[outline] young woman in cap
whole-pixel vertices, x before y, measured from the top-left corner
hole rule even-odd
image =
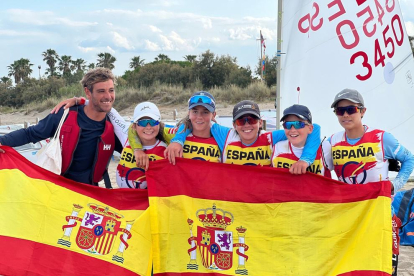
[[[148,157],[150,161],[154,161],[164,159],[163,154],[164,151],[167,146],[163,135],[164,131],[164,124],[160,122],[161,118],[160,112],[156,105],[150,102],[144,102],[137,105],[134,111],[133,123],[129,129],[138,136],[141,144],[142,144],[142,150]],[[121,154],[121,158],[117,167],[116,177],[118,186],[121,188],[129,188],[146,189],[147,185],[145,175],[145,169],[137,167],[134,155],[134,151],[131,147],[129,141],[127,141]]]
[[[214,123],[211,128],[211,133],[216,140],[223,154],[222,159],[223,163],[227,163],[245,165],[252,165],[271,166],[272,149],[274,144],[281,140],[287,139],[283,130],[273,132],[269,133],[262,130],[262,121],[260,118],[260,110],[258,106],[255,102],[246,100],[240,102],[233,107],[233,122],[234,130]],[[308,165],[312,163],[315,157],[320,141],[320,128],[316,125],[314,133],[311,134],[308,145],[305,150],[301,160],[291,167],[290,171],[296,174],[305,173]],[[181,127],[177,134],[171,141],[174,148],[167,149],[168,157],[172,163],[176,156],[180,155],[179,144],[185,140],[186,133],[181,133]]]
[[[188,115],[178,123],[183,126],[183,130],[188,131],[188,135],[187,139],[183,145],[183,158],[194,159],[213,162],[220,162],[221,158],[221,154],[216,141],[212,136],[210,131],[211,123],[214,119],[216,115],[215,110],[215,99],[211,94],[205,91],[201,91],[193,93],[188,102]],[[137,157],[138,166],[145,166],[144,160],[147,158],[143,153],[138,150],[141,148],[139,141],[134,133],[130,132],[129,137],[130,141],[134,141],[132,146],[135,150]],[[169,136],[173,135],[178,130],[175,128],[165,128],[164,135]]]
[[[310,110],[305,106],[296,104],[284,109],[283,116],[281,119],[287,140],[277,142],[274,147],[272,159],[272,166],[278,168],[289,169],[293,164],[299,160],[302,155],[304,147],[308,137],[313,131],[312,116]],[[323,145],[327,146],[328,142],[324,141],[317,151],[315,160],[307,169],[306,171],[328,177],[331,177],[330,170],[326,168],[322,148]]]
[[[392,183],[392,191],[397,191],[403,187],[407,181],[414,168],[414,156],[402,145],[398,141],[394,136],[387,132],[377,129],[371,129],[362,123],[362,119],[366,112],[363,97],[358,91],[350,89],[344,89],[336,95],[334,101],[331,106],[334,110],[339,122],[345,130],[332,135],[329,140],[331,147],[331,159],[327,158],[329,169],[334,169],[340,181],[350,184],[365,184],[389,179],[388,176],[389,164],[388,160],[393,159],[401,162],[401,168]],[[398,257],[397,252],[399,246],[393,247],[394,253],[392,257],[393,275],[397,275]],[[393,220],[396,218],[393,213]]]

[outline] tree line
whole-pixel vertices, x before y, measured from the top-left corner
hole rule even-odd
[[[164,54],[160,54],[152,61],[147,63],[139,56],[132,57],[129,64],[130,70],[125,71],[123,75],[117,77],[117,85],[138,89],[142,87],[149,87],[157,83],[180,86],[184,88],[197,86],[206,89],[231,85],[244,88],[258,79],[252,76],[252,71],[249,66],[245,67],[237,65],[237,58],[229,55],[219,56],[208,50],[198,55],[185,55],[182,60],[173,60]],[[79,88],[79,83],[86,71],[96,67],[115,68],[116,57],[109,53],[98,53],[96,62],[88,62],[81,58],[76,59],[68,55],[59,55],[54,49],[48,49],[42,53],[43,61],[47,64],[44,76],[40,76],[41,65],[38,65],[39,77],[33,77],[36,73],[29,59],[23,58],[15,61],[7,67],[9,76],[0,77],[0,106],[19,107],[34,101],[41,101],[48,98],[66,96],[65,91],[72,91]],[[276,57],[272,58],[266,57],[266,73],[264,79],[269,87],[276,84]],[[256,69],[256,74],[260,75],[260,64]]]

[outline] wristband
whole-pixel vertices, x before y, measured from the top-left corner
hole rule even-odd
[[[80,97],[79,105],[84,105],[86,101],[87,100],[83,97]]]

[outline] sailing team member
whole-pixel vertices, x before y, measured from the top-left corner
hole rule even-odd
[[[388,174],[388,160],[393,159],[398,160],[401,164],[401,168],[398,174],[392,182],[392,191],[395,192],[402,188],[406,183],[414,168],[414,157],[409,150],[399,143],[397,139],[391,134],[382,130],[376,129],[371,129],[362,123],[362,119],[366,112],[363,96],[358,91],[351,89],[344,89],[336,95],[334,101],[331,106],[334,110],[339,122],[345,130],[334,134],[328,140],[331,145],[331,158],[327,158],[327,164],[330,169],[334,169],[340,181],[350,184],[365,184],[389,179]],[[393,275],[397,275],[398,255],[393,254]]]
[[[308,135],[313,132],[312,116],[310,111],[306,106],[295,104],[285,109],[281,120],[286,136],[288,140],[280,141],[274,145],[272,160],[272,166],[278,168],[289,169],[294,163],[298,161],[302,154]],[[313,173],[331,178],[330,170],[326,167],[322,147],[324,146],[329,148],[327,141],[323,141],[317,152],[315,160],[307,169],[307,171]]]
[[[253,101],[246,100],[240,102],[233,107],[233,122],[234,130],[214,123],[211,128],[211,132],[222,152],[222,163],[245,165],[252,165],[271,166],[272,149],[274,144],[282,140],[287,140],[283,130],[268,132],[262,131],[262,123],[259,106]],[[317,149],[320,143],[320,127],[316,125],[315,130],[311,135],[300,161],[296,162],[296,166],[291,166],[290,171],[296,174],[305,173],[307,168],[315,159]],[[167,151],[170,161],[174,160],[175,156],[179,156],[181,150],[180,145],[185,141],[185,137],[188,133],[182,133],[182,125],[178,131]]]
[[[188,135],[187,139],[183,145],[183,158],[200,160],[212,162],[221,162],[221,153],[216,141],[210,131],[211,125],[216,115],[215,108],[216,107],[214,97],[209,92],[203,91],[193,93],[188,102],[188,115],[178,123],[183,126],[183,130],[188,131]],[[148,156],[143,152],[139,150],[141,147],[140,142],[136,135],[132,132],[129,132],[129,139],[136,154],[137,166],[141,167],[148,168]],[[168,142],[171,138],[171,134],[173,137],[178,129],[174,128],[168,128],[166,127],[164,131],[164,136],[168,138]]]
[[[114,129],[107,116],[107,114],[111,109],[115,99],[114,76],[110,70],[105,68],[96,68],[87,72],[81,81],[82,86],[86,95],[90,102],[89,106],[78,106],[71,108],[69,113],[61,129],[59,138],[62,144],[62,171],[61,175],[69,179],[87,184],[98,185],[99,182],[107,172],[107,168],[114,151],[122,152],[122,145],[118,138],[115,137]],[[0,143],[9,146],[14,147],[26,144],[31,142],[34,143],[54,136],[64,111],[60,109],[57,114],[50,114],[37,124],[26,129],[21,129],[0,137]]]
[[[142,151],[149,157],[149,161],[156,161],[164,158],[163,153],[167,146],[164,139],[163,133],[164,129],[164,125],[161,121],[161,115],[159,110],[156,105],[150,102],[142,102],[135,107],[132,126],[131,127],[142,145]],[[121,154],[121,158],[117,167],[116,176],[117,183],[120,188],[130,188],[145,189],[147,188],[147,184],[145,176],[145,170],[136,166],[136,163],[133,150],[127,141]]]

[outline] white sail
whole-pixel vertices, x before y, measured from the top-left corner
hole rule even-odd
[[[335,95],[345,88],[357,89],[364,97],[367,112],[363,119],[364,124],[391,132],[407,148],[414,152],[414,61],[398,0],[312,0],[284,0],[283,11],[282,54],[281,101],[281,110],[295,103],[299,103],[308,106],[313,114],[314,122],[322,125],[322,134],[328,136],[342,129],[330,107]]]

